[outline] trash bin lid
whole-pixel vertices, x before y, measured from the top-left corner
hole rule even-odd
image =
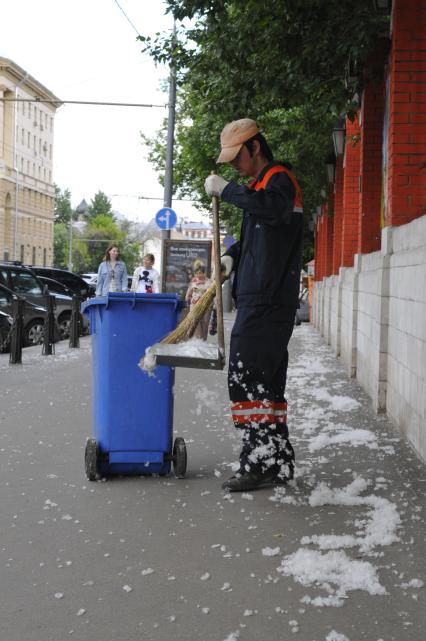
[[[141,302],[143,301],[152,304],[168,304],[173,303],[176,307],[180,308],[185,306],[185,302],[180,299],[177,294],[173,293],[153,294],[126,292],[111,292],[106,296],[100,296],[88,299],[81,304],[81,311],[83,312],[89,308],[97,305],[100,306],[102,305],[107,307],[111,301],[118,302],[129,302],[135,304],[136,301]]]

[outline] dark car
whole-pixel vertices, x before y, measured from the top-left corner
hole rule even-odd
[[[308,289],[304,288],[301,293],[299,297],[299,303],[300,307],[296,311],[295,324],[299,325],[303,322],[310,322],[310,309],[308,299]]]
[[[52,267],[36,266],[26,266],[37,276],[49,278],[61,283],[69,289],[73,293],[75,293],[85,299],[95,294],[95,287],[85,282],[81,276],[67,270]]]
[[[13,317],[7,313],[0,310],[0,353],[6,351],[10,343],[10,332],[13,322]]]
[[[48,278],[40,276],[38,277],[42,284],[48,288],[49,293],[54,294],[56,299],[67,300],[74,294],[67,287],[58,281]],[[61,323],[59,327],[60,333],[62,338],[69,338],[70,333],[71,313],[69,315],[63,314],[61,319]],[[83,335],[89,333],[89,322],[86,316],[80,315],[80,321]]]
[[[46,313],[45,308],[34,304],[23,299],[23,308],[23,343],[25,346],[41,344],[43,338],[43,331]],[[0,311],[4,314],[12,316],[13,299],[21,297],[6,287],[0,284]]]
[[[22,298],[45,311],[46,307],[46,302],[43,284],[33,272],[18,262],[0,262],[0,283]],[[66,338],[69,334],[69,329],[72,307],[72,297],[61,294],[55,294],[55,301],[56,305],[55,312],[55,317],[58,327],[60,338]],[[28,335],[25,340],[25,344],[36,344],[42,341],[39,324],[38,331],[39,340],[37,340],[35,329],[31,334],[32,338]]]

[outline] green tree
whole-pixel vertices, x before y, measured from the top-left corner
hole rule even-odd
[[[55,191],[54,208],[54,223],[63,223],[68,224],[74,212],[71,203],[71,193],[68,188],[62,191],[55,183],[54,187]]]
[[[112,205],[110,200],[106,194],[102,191],[98,191],[95,195],[90,204],[88,211],[88,221],[99,215],[109,216],[112,220],[114,217],[112,210]]]
[[[57,267],[67,268],[68,261],[69,241],[69,226],[63,222],[55,222],[54,227],[54,247],[53,264]]]
[[[102,214],[92,217],[83,231],[80,235],[76,235],[73,247],[73,261],[75,270],[81,272],[90,272],[97,271],[100,263],[103,259],[107,249],[112,243],[117,244],[120,249],[121,257],[126,264],[129,273],[131,274],[138,261],[139,243],[127,243],[127,233],[121,229],[111,216]]]
[[[158,34],[152,39],[141,37],[144,47],[156,60],[175,65],[179,85],[179,101],[176,121],[174,174],[175,192],[198,199],[201,207],[210,207],[203,190],[204,178],[215,166],[220,132],[225,122],[247,116],[256,119],[271,145],[276,157],[291,162],[302,188],[307,223],[323,197],[326,180],[324,162],[331,149],[331,128],[340,114],[347,112],[352,118],[357,105],[357,97],[363,85],[371,80],[373,69],[366,61],[388,23],[388,17],[375,12],[370,0],[360,0],[356,3],[339,0],[272,0],[266,7],[257,0],[166,0],[170,10],[179,20],[192,18],[191,29],[181,30],[175,41],[168,35]],[[158,171],[163,171],[165,162],[165,127],[159,135],[146,141],[150,150],[149,158]],[[240,211],[222,203],[221,215],[233,233],[239,228]],[[306,261],[312,256],[312,236],[306,223]],[[232,168],[220,167],[220,174],[229,179],[234,176]]]

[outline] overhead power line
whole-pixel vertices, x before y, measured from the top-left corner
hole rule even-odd
[[[122,13],[126,19],[132,27],[139,37],[140,34],[138,30],[120,5],[118,1],[116,0],[114,0],[114,1],[119,8]]]
[[[20,98],[0,98],[0,101],[5,102],[17,102],[40,103],[55,104],[60,106],[63,104],[70,104],[93,105],[110,106],[133,107],[162,108],[168,107],[168,103],[162,104],[129,103],[108,102],[94,101],[59,100],[34,98],[35,99]]]

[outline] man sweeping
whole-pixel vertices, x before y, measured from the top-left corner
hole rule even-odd
[[[226,277],[234,270],[233,293],[237,308],[236,320],[231,335],[229,359],[228,384],[234,426],[242,432],[242,446],[239,471],[223,484],[224,489],[232,492],[252,490],[262,487],[283,483],[294,477],[294,451],[290,443],[286,417],[285,385],[288,362],[288,343],[293,330],[295,314],[298,304],[302,251],[303,221],[301,190],[288,164],[274,161],[273,155],[264,137],[253,120],[245,118],[227,124],[221,134],[221,151],[217,163],[230,163],[242,178],[251,177],[248,186],[225,181],[221,176],[211,175],[204,181],[208,196],[217,196],[243,210],[240,241],[231,246],[221,260]]]

